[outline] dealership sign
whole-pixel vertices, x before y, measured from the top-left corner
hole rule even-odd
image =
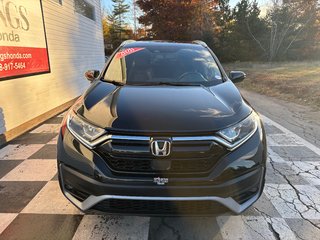
[[[46,39],[41,1],[42,0],[0,0],[0,80],[25,76],[30,75],[50,72],[49,60],[48,55]]]

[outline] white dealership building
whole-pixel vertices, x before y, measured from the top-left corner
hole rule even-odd
[[[88,69],[101,69],[104,64],[104,48],[101,18],[101,0],[0,0],[0,144],[11,139],[70,106],[75,98],[84,92],[89,84],[84,78],[84,72]]]

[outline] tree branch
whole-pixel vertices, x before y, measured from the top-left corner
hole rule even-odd
[[[265,53],[267,53],[266,49],[265,49],[259,40],[255,37],[250,28],[249,23],[249,19],[247,19],[246,23],[248,31],[251,36]]]

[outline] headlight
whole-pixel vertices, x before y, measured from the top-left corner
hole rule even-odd
[[[105,133],[105,130],[101,128],[92,125],[78,117],[74,111],[70,111],[67,122],[67,126],[71,133],[79,140],[86,145],[90,145],[90,142],[92,142]]]
[[[228,128],[222,130],[218,132],[218,136],[219,135],[233,145],[237,145],[237,143],[239,143],[249,138],[257,129],[259,122],[259,117],[255,112],[251,112],[253,113],[245,119],[239,123],[235,125]]]

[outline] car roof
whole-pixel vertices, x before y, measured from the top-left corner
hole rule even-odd
[[[160,47],[167,47],[165,46],[172,47],[181,47],[196,48],[203,47],[203,45],[198,42],[179,42],[160,40],[152,41],[131,41],[124,44],[123,47],[129,48],[142,47],[155,47],[159,46]]]

